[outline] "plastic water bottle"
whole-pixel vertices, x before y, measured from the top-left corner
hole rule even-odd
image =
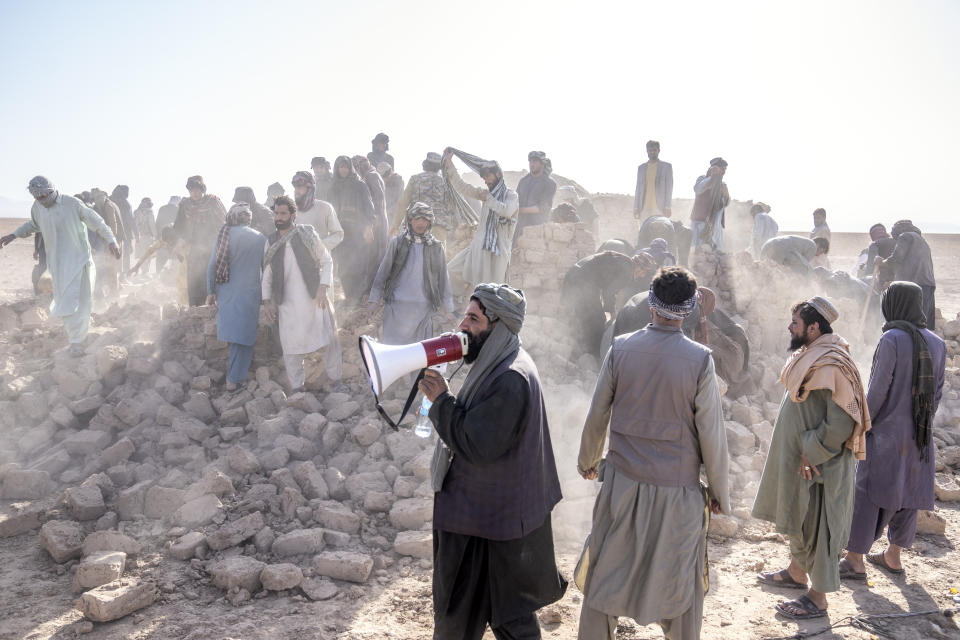
[[[422,438],[428,438],[432,433],[432,425],[428,414],[433,403],[425,396],[424,396],[421,403],[417,423],[414,430],[415,435]]]

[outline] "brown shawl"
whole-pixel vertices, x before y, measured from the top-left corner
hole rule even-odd
[[[834,402],[850,415],[855,422],[854,430],[845,445],[853,451],[856,459],[862,460],[866,458],[865,434],[872,428],[863,384],[858,370],[849,353],[849,343],[843,338],[834,334],[824,334],[811,343],[794,352],[787,361],[781,373],[780,382],[784,384],[793,402],[803,402],[814,389],[827,389],[831,391]]]

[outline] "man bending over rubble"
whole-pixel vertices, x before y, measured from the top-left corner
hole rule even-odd
[[[535,611],[561,598],[567,585],[556,568],[550,511],[562,499],[537,368],[518,340],[527,304],[521,292],[504,284],[479,284],[474,291],[459,329],[470,337],[465,362],[472,365],[456,397],[450,393],[442,375],[428,369],[419,387],[433,403],[429,416],[440,437],[431,467],[434,500],[433,563],[434,640],[480,640],[488,623],[498,640],[540,639],[541,635]]]

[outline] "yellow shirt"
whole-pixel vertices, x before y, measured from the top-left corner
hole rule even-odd
[[[653,215],[660,212],[657,204],[656,197],[655,181],[659,162],[651,162],[647,163],[645,189],[643,199],[642,214]]]

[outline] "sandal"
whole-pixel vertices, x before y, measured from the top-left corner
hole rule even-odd
[[[778,612],[786,617],[795,620],[802,620],[825,617],[827,613],[827,609],[820,609],[806,594],[794,600],[778,603],[775,607]],[[796,613],[788,609],[800,610],[800,613]]]
[[[757,574],[757,579],[764,584],[781,587],[801,589],[806,589],[808,585],[804,582],[798,582],[791,577],[787,569],[776,572],[761,573]]]
[[[839,574],[840,579],[847,579],[865,581],[866,579],[866,572],[858,572],[853,570],[846,558],[843,558],[838,562]]]
[[[889,566],[885,558],[885,552],[880,552],[876,553],[867,554],[866,558],[870,563],[880,567],[892,574],[897,575],[904,574],[904,568],[895,569]]]

